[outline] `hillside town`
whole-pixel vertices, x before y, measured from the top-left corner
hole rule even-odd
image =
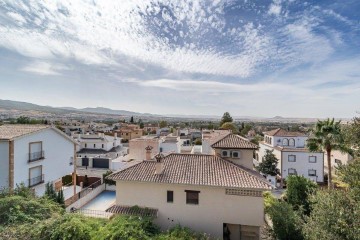
[[[360,0],[305,0],[120,0],[0,0],[0,240],[360,240]]]
[[[335,142],[335,138],[329,140],[332,148],[329,152],[325,142],[316,141],[319,137],[318,127],[330,126],[332,131],[344,131],[353,127],[359,133],[359,119],[341,123],[330,119],[318,121],[313,128],[291,131],[279,128],[258,132],[256,128],[248,128],[246,133],[236,126],[230,114],[226,111],[215,129],[203,129],[174,127],[163,121],[156,123],[136,124],[132,116],[129,122],[122,120],[111,125],[105,123],[70,121],[62,125],[56,124],[2,123],[0,130],[1,188],[13,192],[20,187],[28,188],[36,197],[48,196],[52,191],[68,213],[81,215],[94,218],[111,219],[115,216],[138,216],[151,219],[163,232],[179,225],[200,233],[204,233],[211,239],[261,239],[272,231],[276,231],[276,216],[266,206],[269,196],[280,201],[288,194],[289,184],[297,180],[300,186],[289,186],[310,195],[304,184],[320,189],[333,188],[340,192],[343,187],[336,176],[341,167],[357,165],[359,160],[355,160],[357,148],[354,141],[346,151],[345,142]],[[313,141],[320,144],[318,149],[312,146]],[[336,182],[331,182],[330,176],[335,176]],[[343,143],[343,149],[336,146]],[[343,176],[341,180],[351,176]]]

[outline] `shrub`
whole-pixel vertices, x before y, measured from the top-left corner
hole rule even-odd
[[[158,236],[157,236],[156,240],[206,240],[210,239],[210,237],[203,233],[198,233],[194,231],[189,228],[180,226],[181,225],[178,225],[173,228],[164,233],[163,233]]]

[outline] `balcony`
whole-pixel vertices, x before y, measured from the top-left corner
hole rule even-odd
[[[31,187],[35,186],[39,184],[44,183],[44,174],[40,175],[40,176],[29,179],[28,180],[28,186]]]
[[[29,153],[29,158],[28,162],[31,162],[40,160],[45,158],[44,153],[44,151],[38,151],[40,152],[35,152]]]

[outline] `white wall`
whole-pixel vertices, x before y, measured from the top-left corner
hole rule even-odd
[[[0,141],[0,188],[5,187],[6,189],[9,185],[9,142],[7,141]]]
[[[306,177],[307,178],[311,180],[314,180],[318,182],[323,182],[324,180],[324,160],[323,153],[300,152],[282,152],[282,166],[283,164],[282,171],[282,175],[285,179],[288,175],[288,168],[292,168],[296,169],[297,173],[297,175]],[[308,176],[308,170],[310,170],[311,169],[316,170],[317,177],[314,177]],[[291,155],[295,155],[296,157],[296,162],[289,162],[288,160],[288,156]],[[309,156],[316,156],[317,160],[316,163],[310,163],[309,160]]]
[[[117,181],[116,188],[116,204],[121,205],[132,206],[137,205],[141,207],[148,207],[158,209],[158,217],[154,220],[164,230],[179,224],[189,227],[197,231],[209,233],[216,238],[222,238],[223,234],[223,223],[237,224],[255,226],[262,226],[264,217],[263,201],[263,197],[256,197],[229,195],[225,195],[225,188],[205,187],[187,185],[147,183],[127,182]],[[199,196],[199,205],[194,205],[186,204],[186,195],[185,190],[191,190],[200,191]],[[174,190],[174,203],[167,203],[167,190]]]
[[[73,165],[70,165],[70,159],[74,154],[74,143],[66,139],[54,130],[52,129],[48,129],[15,139],[14,148],[14,181],[15,185],[23,182],[28,185],[29,171],[30,168],[42,165],[42,172],[45,176],[45,183],[35,186],[35,190],[38,195],[43,195],[45,188],[45,184],[47,182],[56,180],[73,172]],[[29,142],[42,141],[42,147],[45,155],[45,159],[28,163],[29,149]]]

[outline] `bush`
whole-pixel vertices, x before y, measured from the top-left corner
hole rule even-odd
[[[287,185],[286,196],[287,202],[291,204],[293,206],[294,210],[299,210],[301,207],[306,215],[310,214],[310,209],[309,196],[315,192],[317,188],[317,184],[306,178],[301,176],[297,176],[291,175],[293,176],[288,176],[287,181]]]
[[[133,240],[141,239],[145,240],[151,237],[160,232],[159,228],[155,225],[148,219],[145,219],[133,216],[118,216],[113,219],[100,230],[94,239],[101,240],[126,239]]]
[[[9,225],[13,224],[26,223],[30,223],[35,222],[38,220],[43,220],[59,214],[63,213],[64,210],[57,204],[51,200],[44,198],[26,198],[21,196],[13,195],[15,196],[10,196],[0,199],[0,224]]]
[[[37,239],[42,240],[74,240],[72,239],[81,240],[90,240],[95,238],[98,233],[98,231],[105,222],[104,220],[93,218],[86,217],[82,215],[78,214],[66,214],[59,218],[55,218],[45,224],[43,224],[40,228]]]
[[[273,228],[271,232],[274,238],[280,240],[289,240],[287,239],[296,240],[302,240],[303,238],[301,230],[302,222],[301,218],[295,210],[294,212],[292,205],[286,202],[282,201],[275,201],[271,206],[267,208],[267,212],[271,219],[273,224]]]
[[[206,240],[211,239],[207,235],[203,233],[199,233],[195,232],[189,228],[180,226],[181,225],[178,225],[173,228],[164,233],[163,233],[158,236],[157,236],[156,240]]]

